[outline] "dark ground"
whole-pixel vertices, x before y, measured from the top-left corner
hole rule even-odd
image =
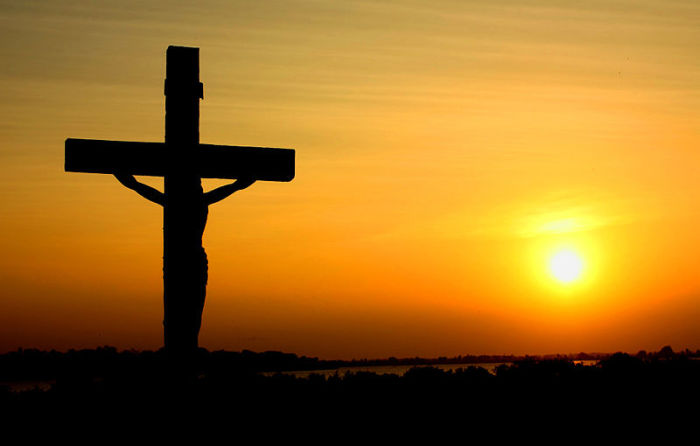
[[[509,365],[500,365],[493,375],[477,365],[453,371],[445,371],[429,366],[414,367],[402,376],[360,372],[325,378],[319,374],[300,379],[288,374],[261,375],[259,371],[317,369],[344,364],[274,352],[260,353],[202,352],[196,366],[196,374],[185,377],[172,373],[172,365],[162,352],[118,352],[112,347],[63,353],[22,350],[2,355],[0,359],[0,382],[35,381],[49,382],[48,390],[32,389],[14,392],[8,385],[0,388],[0,406],[5,421],[14,418],[53,418],[67,416],[74,420],[125,417],[142,420],[175,413],[183,417],[224,420],[230,425],[241,427],[286,423],[325,426],[335,422],[344,425],[402,422],[403,428],[419,426],[406,420],[450,420],[465,426],[479,425],[485,421],[502,425],[525,422],[551,428],[565,422],[568,428],[589,430],[604,422],[636,429],[658,425],[662,419],[697,431],[700,401],[700,363],[691,352],[675,353],[668,347],[656,353],[612,354],[589,366],[578,364],[568,358],[551,359],[523,358]]]

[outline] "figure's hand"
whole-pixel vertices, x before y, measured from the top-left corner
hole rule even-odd
[[[163,193],[152,187],[144,184],[137,181],[133,175],[123,172],[114,172],[113,174],[120,183],[126,187],[136,192],[140,195],[148,200],[163,206],[165,201]]]
[[[256,180],[255,179],[247,178],[240,178],[239,180],[238,178],[234,184],[237,190],[241,190],[246,188],[253,184]]]
[[[216,203],[226,198],[235,192],[246,188],[253,184],[256,180],[248,178],[239,178],[233,183],[223,186],[217,188],[204,194],[204,200],[207,205]]]
[[[132,188],[137,184],[137,180],[135,179],[133,175],[122,172],[115,172],[114,175],[119,182],[126,187],[131,188]]]

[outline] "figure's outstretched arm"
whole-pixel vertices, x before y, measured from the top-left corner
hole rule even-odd
[[[114,173],[114,175],[121,184],[128,188],[133,190],[146,199],[162,206],[164,205],[164,194],[156,189],[154,188],[139,182],[135,179],[133,175],[121,173]]]
[[[213,204],[226,198],[235,192],[246,188],[253,184],[256,181],[253,179],[241,178],[230,184],[219,187],[215,189],[204,194],[204,200],[207,205]]]

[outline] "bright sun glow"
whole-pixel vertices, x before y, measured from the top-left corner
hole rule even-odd
[[[580,277],[583,270],[583,262],[580,256],[576,252],[569,250],[562,250],[555,253],[550,259],[549,266],[552,276],[562,283],[569,283],[574,281]]]

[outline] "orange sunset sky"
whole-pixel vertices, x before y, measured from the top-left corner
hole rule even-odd
[[[22,347],[69,349],[112,345],[119,348],[158,349],[162,344],[162,211],[106,175],[67,173],[62,169],[66,137],[142,141],[163,141],[165,52],[167,45],[199,46],[205,96],[200,106],[202,143],[296,148],[297,176],[291,183],[258,183],[211,208],[204,240],[211,266],[200,344],[209,349],[279,350],[327,358],[591,352],[700,348],[700,3],[694,0],[410,1],[20,1],[1,1],[0,9],[0,353]],[[573,256],[576,268],[568,283],[557,278],[552,259],[563,251]],[[207,180],[205,190],[224,182]],[[162,179],[143,179],[162,188]]]

